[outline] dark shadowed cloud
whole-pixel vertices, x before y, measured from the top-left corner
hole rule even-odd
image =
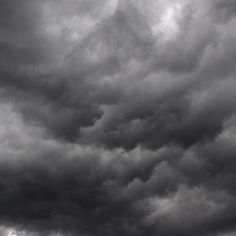
[[[177,236],[236,236],[236,158],[236,81],[235,77],[236,43],[236,1],[210,0],[203,1],[189,0],[104,0],[41,0],[1,0],[0,5],[0,236],[37,236]]]

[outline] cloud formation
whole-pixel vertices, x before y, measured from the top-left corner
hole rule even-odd
[[[0,4],[0,184],[0,235],[35,236],[114,236],[127,235],[144,236],[148,235],[171,236],[234,236],[236,232],[236,188],[234,183],[236,176],[236,116],[235,93],[236,89],[235,70],[236,49],[235,18],[236,2],[232,0],[226,1],[148,0],[107,0],[103,1],[93,0],[52,0],[32,1],[2,0]]]

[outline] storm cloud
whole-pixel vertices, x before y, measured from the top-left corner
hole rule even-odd
[[[236,102],[236,63],[236,0],[208,0],[203,1],[191,0],[50,0],[0,0],[0,236],[37,236],[133,236],[236,236]]]

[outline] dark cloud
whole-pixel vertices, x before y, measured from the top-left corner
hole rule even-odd
[[[189,236],[235,236],[236,201],[235,174],[236,137],[235,98],[236,83],[235,76],[236,43],[235,24],[235,1],[203,1],[155,1],[89,0],[55,0],[32,1],[2,0],[0,4],[0,207],[0,234],[4,236],[14,235],[23,236],[64,236],[84,235],[88,236],[113,235],[144,236],[148,235],[172,236],[176,235]]]

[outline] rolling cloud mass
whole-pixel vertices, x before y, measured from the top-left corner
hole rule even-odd
[[[193,236],[236,236],[236,48],[236,0],[230,0],[63,0],[0,0],[0,236]]]

